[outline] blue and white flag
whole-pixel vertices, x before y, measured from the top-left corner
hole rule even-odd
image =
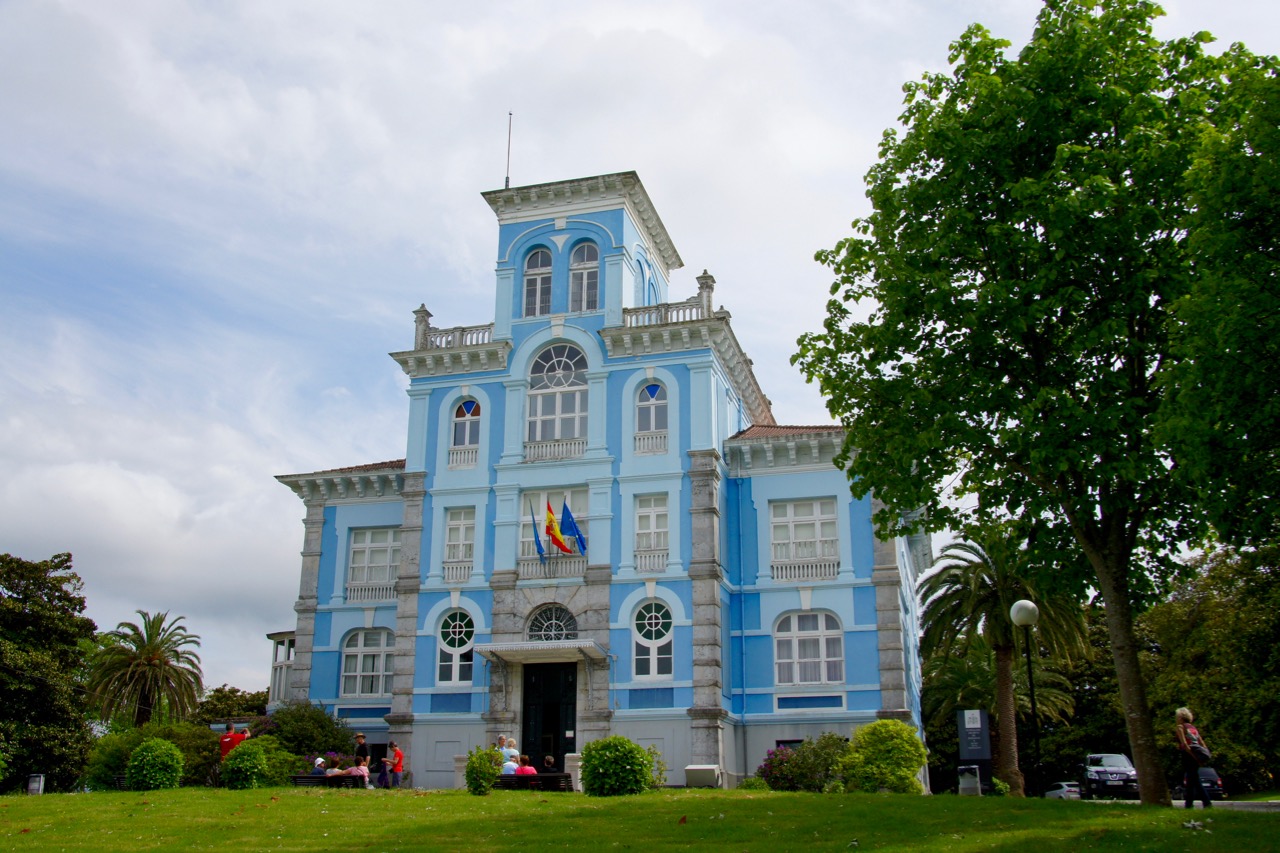
[[[587,547],[585,539],[578,526],[567,504],[567,499],[563,504],[560,522],[560,530],[565,538],[571,538],[576,542],[579,553],[585,556],[587,552]]]
[[[530,500],[529,504],[532,524],[536,547],[540,562],[545,564],[545,552],[538,530],[537,520]]]

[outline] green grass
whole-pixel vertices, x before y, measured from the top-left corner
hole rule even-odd
[[[984,798],[785,794],[764,792],[675,791],[600,800],[579,795],[510,791],[477,798],[460,791],[351,791],[279,788],[240,792],[195,788],[161,792],[0,797],[0,851],[274,851],[519,850],[637,851],[696,850],[759,851],[1031,851],[1251,851],[1280,850],[1280,813],[1209,812],[1141,807],[1137,805]],[[1187,820],[1202,821],[1204,829],[1183,828]]]

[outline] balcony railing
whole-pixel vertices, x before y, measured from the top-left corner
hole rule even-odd
[[[665,431],[641,432],[635,434],[634,452],[638,455],[647,454],[662,454],[667,452],[667,432]]]
[[[549,556],[544,563],[537,558],[522,558],[517,561],[518,576],[520,580],[536,580],[566,578],[579,578],[584,576],[587,565],[587,557],[579,556]]]
[[[816,559],[811,560],[780,562],[774,561],[771,566],[772,579],[776,582],[787,582],[824,581],[836,579],[839,572],[839,561],[835,559]]]
[[[487,344],[491,342],[494,327],[490,324],[485,326],[457,327],[446,329],[425,329],[424,339],[419,341],[419,349],[448,349]]]
[[[470,559],[465,561],[444,562],[442,567],[443,569],[443,579],[446,584],[457,584],[464,583],[469,580],[472,572],[473,563]]]
[[[640,573],[660,573],[665,571],[669,557],[669,551],[663,550],[635,551],[635,557],[636,571]]]
[[[473,468],[476,466],[478,457],[478,448],[474,447],[463,447],[459,448],[451,448],[449,454],[448,467],[452,469]]]
[[[660,325],[704,319],[707,315],[700,301],[689,301],[678,303],[667,303],[651,306],[623,309],[623,326],[628,328]]]
[[[346,602],[351,603],[385,601],[394,599],[394,581],[386,581],[384,582],[371,583],[365,582],[357,583],[349,582],[346,587]]]
[[[524,461],[529,462],[547,461],[579,458],[584,455],[586,448],[586,438],[536,442],[525,442],[524,447]]]

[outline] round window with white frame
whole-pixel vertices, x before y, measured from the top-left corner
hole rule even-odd
[[[474,621],[464,610],[455,610],[446,614],[441,624],[438,660],[438,682],[442,684],[461,684],[470,683],[472,679],[473,661]]]
[[[652,600],[644,604],[637,610],[633,626],[634,632],[634,673],[637,678],[669,678],[673,672],[672,647],[672,618],[670,609],[663,602]]]

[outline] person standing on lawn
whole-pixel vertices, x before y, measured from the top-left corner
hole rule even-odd
[[[225,729],[225,733],[220,737],[219,742],[221,759],[225,760],[229,752],[250,736],[250,732],[247,728],[242,732],[236,732],[233,723],[227,723]]]
[[[1211,807],[1211,802],[1201,782],[1199,768],[1212,757],[1198,730],[1193,724],[1194,716],[1188,708],[1183,707],[1176,710],[1175,715],[1178,747],[1182,754],[1182,763],[1185,776],[1184,784],[1185,808],[1190,809],[1194,807],[1194,800],[1198,797],[1206,808]]]
[[[382,759],[384,767],[384,772],[387,776],[386,784],[381,787],[397,788],[401,785],[403,770],[404,754],[395,741],[390,741],[387,746],[391,752],[390,756]],[[380,785],[383,780],[380,775]]]

